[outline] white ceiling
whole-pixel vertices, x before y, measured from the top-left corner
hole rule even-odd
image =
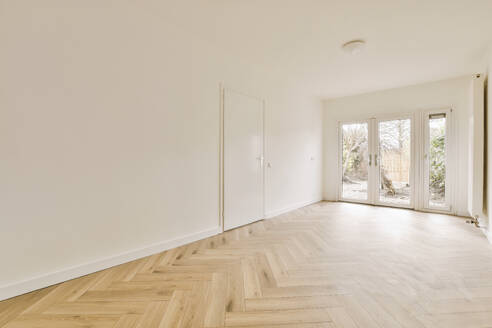
[[[492,0],[186,0],[194,9],[187,11],[197,33],[232,52],[239,54],[259,68],[271,70],[280,78],[284,78],[308,88],[316,95],[324,98],[341,96],[442,79],[481,71],[484,67],[484,60],[488,45],[492,42]],[[368,42],[364,52],[354,56],[343,52],[340,47],[345,41],[361,38]]]

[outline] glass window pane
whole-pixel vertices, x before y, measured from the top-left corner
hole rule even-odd
[[[368,200],[368,193],[367,189],[368,181],[368,123],[355,123],[353,124],[342,124],[342,198],[346,199],[361,200]]]
[[[446,202],[445,198],[446,190],[445,182],[446,178],[446,114],[441,114],[437,115],[429,115],[429,151],[428,155],[429,175],[429,207],[446,207]]]

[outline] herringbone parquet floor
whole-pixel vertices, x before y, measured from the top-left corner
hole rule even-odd
[[[492,247],[478,230],[459,218],[411,211],[340,203],[320,203],[268,220],[259,222],[204,240],[15,298],[0,303],[0,328],[47,327],[54,328],[77,327],[243,327],[312,328],[331,327],[361,328],[440,327],[445,328],[492,327]]]

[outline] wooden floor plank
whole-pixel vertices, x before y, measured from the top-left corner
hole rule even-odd
[[[325,309],[304,309],[302,310],[288,310],[266,311],[244,312],[230,312],[226,313],[226,318],[225,323],[226,327],[245,326],[254,326],[268,324],[274,325],[285,324],[302,324],[309,323],[332,322],[331,317]]]

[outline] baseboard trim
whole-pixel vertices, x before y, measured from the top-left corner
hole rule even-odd
[[[177,238],[157,243],[141,248],[91,262],[67,268],[5,286],[0,286],[0,301],[4,300],[43,288],[76,278],[135,260],[158,253],[215,235],[220,233],[220,227],[214,228],[187,235]]]
[[[322,201],[322,198],[319,198],[319,199],[307,201],[296,203],[280,209],[267,212],[266,214],[266,218],[269,219],[288,212],[307,206]]]

